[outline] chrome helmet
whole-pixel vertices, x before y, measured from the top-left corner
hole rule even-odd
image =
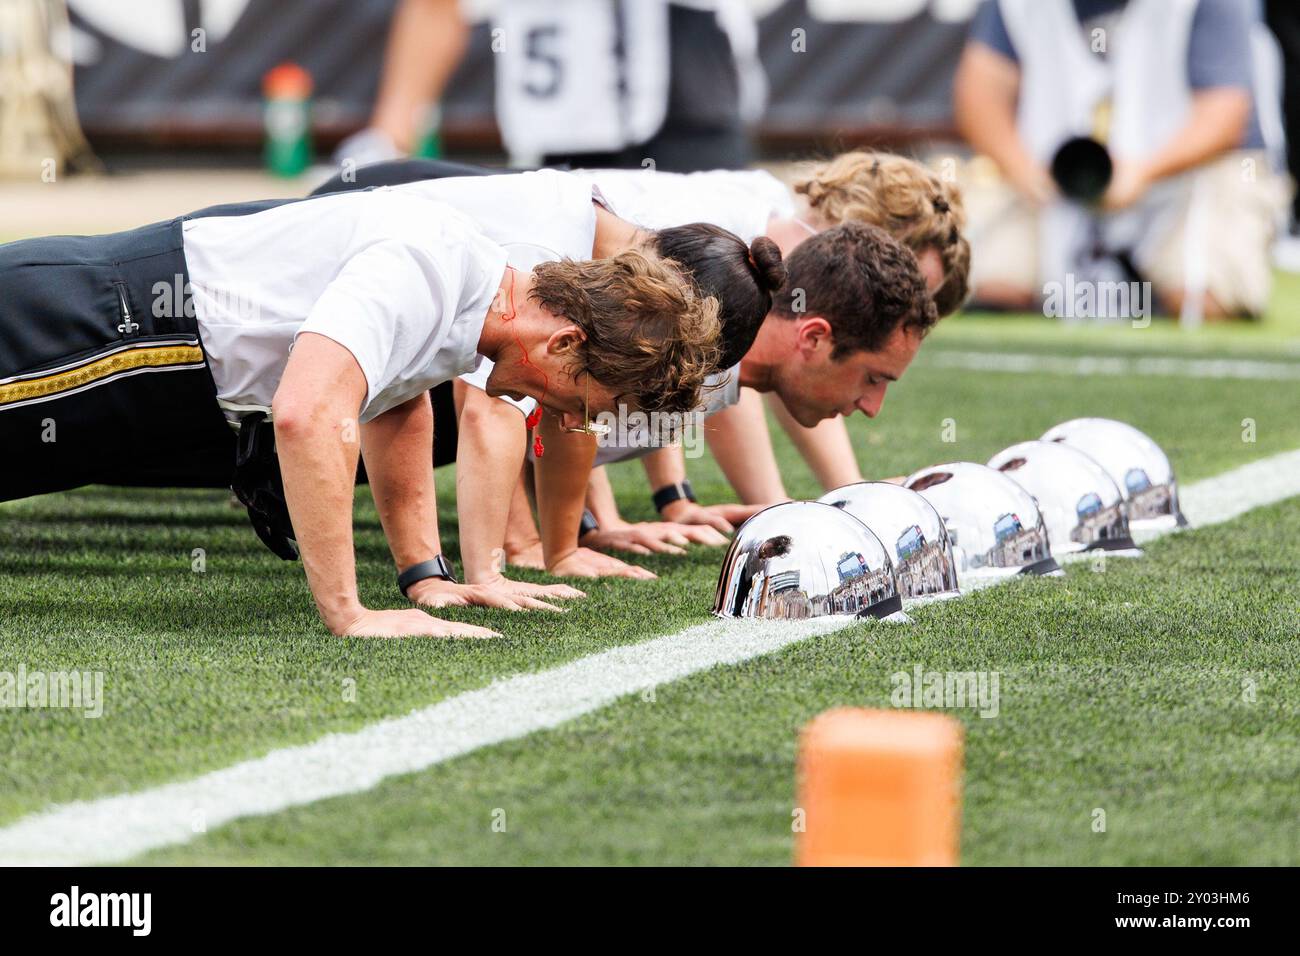
[[[922,494],[941,515],[950,535],[963,585],[967,585],[967,577],[990,578],[1019,574],[1045,574],[1060,571],[1052,554],[1045,522],[1032,496],[1009,477],[984,465],[970,462],[955,462],[922,469],[907,478],[905,486]]]
[[[905,600],[926,597],[952,596],[958,593],[956,564],[948,533],[943,521],[932,505],[918,493],[888,482],[873,481],[850,484],[828,492],[819,501],[842,509],[866,525],[890,551],[902,595]]]
[[[1040,441],[1028,441],[1011,446],[990,459],[988,466],[1009,476],[1033,496],[1046,523],[1055,556],[1094,550],[1137,550],[1128,528],[1127,505],[1117,485],[1099,464],[1081,451],[1064,444]]]
[[[1159,446],[1144,433],[1122,422],[1101,418],[1080,418],[1057,425],[1042,436],[1042,440],[1066,444],[1083,452],[1100,464],[1116,483],[1128,504],[1128,518],[1132,531],[1166,529],[1185,526],[1187,522],[1179,507],[1177,484],[1170,462]]]
[[[883,618],[903,609],[893,565],[882,543],[865,525],[844,511],[816,502],[789,502],[769,507],[750,518],[737,531],[725,557],[712,610],[719,617],[797,619],[836,615]]]

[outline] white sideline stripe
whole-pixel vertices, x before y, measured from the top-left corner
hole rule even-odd
[[[1257,508],[1273,504],[1300,494],[1300,449],[1252,462],[1207,480],[1192,484],[1180,490],[1180,504],[1192,527],[1201,527],[1226,522]]]
[[[608,650],[544,671],[516,676],[354,732],[331,734],[309,744],[285,748],[193,779],[141,791],[53,807],[0,828],[0,865],[86,865],[119,862],[153,849],[188,842],[196,836],[192,825],[201,813],[206,828],[370,789],[387,777],[420,771],[440,762],[567,722],[631,694],[721,665],[735,664],[859,622],[842,617],[803,621],[714,621],[640,643]],[[1181,490],[1183,509],[1195,527],[1216,524],[1300,493],[1300,449],[1251,463]],[[982,582],[980,589],[1011,579]]]
[[[797,622],[718,620],[637,644],[611,649],[544,671],[504,679],[400,717],[381,721],[352,733],[333,733],[306,745],[285,748],[188,780],[133,793],[57,806],[0,829],[0,865],[84,865],[110,863],[195,838],[194,822],[201,817],[208,829],[242,817],[265,815],[328,798],[369,790],[388,777],[415,772],[478,749],[559,725],[629,695],[716,666],[741,662],[771,652],[796,641],[849,626],[852,619],[822,618]]]
[[[1239,359],[1195,359],[1174,357],[1066,356],[1043,354],[964,351],[939,349],[925,354],[924,367],[1010,373],[1043,373],[1076,376],[1145,376],[1288,381],[1300,380],[1300,362],[1287,362]]]

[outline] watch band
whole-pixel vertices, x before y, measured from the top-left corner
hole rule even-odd
[[[670,503],[684,499],[695,502],[696,498],[689,480],[682,481],[664,486],[654,492],[652,498],[654,506],[657,512],[661,512]]]
[[[579,533],[578,537],[580,541],[586,534],[599,529],[598,523],[593,513],[588,509],[584,509],[580,524]]]
[[[432,559],[412,565],[401,572],[397,577],[397,584],[403,595],[407,597],[407,592],[410,587],[419,581],[431,578],[439,578],[453,583],[457,583],[450,564],[441,553]]]

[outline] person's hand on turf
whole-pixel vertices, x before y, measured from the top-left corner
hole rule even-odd
[[[611,528],[602,527],[583,536],[581,540],[583,546],[603,551],[611,549],[627,551],[638,554],[659,553],[681,555],[686,553],[686,547],[693,543],[711,546],[725,546],[729,540],[719,531],[710,525],[689,525],[672,522],[641,522],[637,523],[623,523]]]
[[[565,600],[586,598],[585,592],[566,584],[540,584],[509,579],[497,572],[493,577],[473,582],[515,597],[525,597],[543,600]]]
[[[724,514],[719,513],[712,507],[705,507],[684,498],[670,503],[659,512],[666,522],[690,525],[699,525],[711,527],[721,533],[729,533],[735,530],[732,523]]]
[[[605,577],[619,577],[646,580],[656,579],[657,575],[647,569],[628,563],[585,547],[578,547],[555,559],[548,571],[557,576],[584,577],[592,578]]]
[[[487,628],[435,618],[418,609],[394,610],[373,610],[363,609],[361,613],[335,633],[341,636],[364,637],[416,637],[421,636],[447,638],[486,638],[501,637],[499,633]]]
[[[514,542],[507,540],[504,547],[505,561],[508,565],[526,569],[542,571],[546,570],[543,545],[540,539],[535,537],[526,541]]]
[[[515,611],[542,610],[562,612],[562,608],[520,591],[488,584],[467,584],[455,583],[438,578],[427,578],[416,583],[407,589],[407,598],[422,607],[439,608],[454,606],[475,606]],[[581,595],[574,589],[560,586],[555,592],[547,596],[556,597]],[[548,586],[536,585],[524,585],[520,582],[505,583],[522,585],[522,591],[535,590],[544,595]]]
[[[683,499],[668,504],[661,513],[666,520],[679,523],[697,525],[706,525],[726,533],[734,531],[735,526],[742,524],[751,517],[775,503],[751,504],[726,503],[703,506]]]
[[[734,526],[739,526],[756,514],[772,506],[775,502],[752,504],[728,503],[705,506],[707,510],[714,514],[722,517]]]
[[[506,537],[506,547],[499,553],[505,559],[496,570],[500,571],[507,564],[517,567],[526,567],[530,571],[546,571],[546,551],[542,551],[542,540],[535,535],[520,541],[512,541]]]

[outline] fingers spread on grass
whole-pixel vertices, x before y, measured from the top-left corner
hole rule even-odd
[[[520,595],[514,598],[514,606],[511,610],[541,610],[559,613],[567,613],[566,609],[550,603],[534,598]]]
[[[510,582],[510,590],[512,594],[521,597],[548,600],[564,600],[585,598],[587,594],[577,589],[565,584],[542,585],[525,582]]]
[[[366,611],[344,631],[345,636],[390,638],[395,637],[457,637],[480,638],[501,637],[499,633],[486,628],[435,618],[418,609]]]
[[[726,546],[730,540],[722,533],[714,527],[705,525],[695,525],[693,526],[679,526],[682,535],[693,543],[709,546]]]

